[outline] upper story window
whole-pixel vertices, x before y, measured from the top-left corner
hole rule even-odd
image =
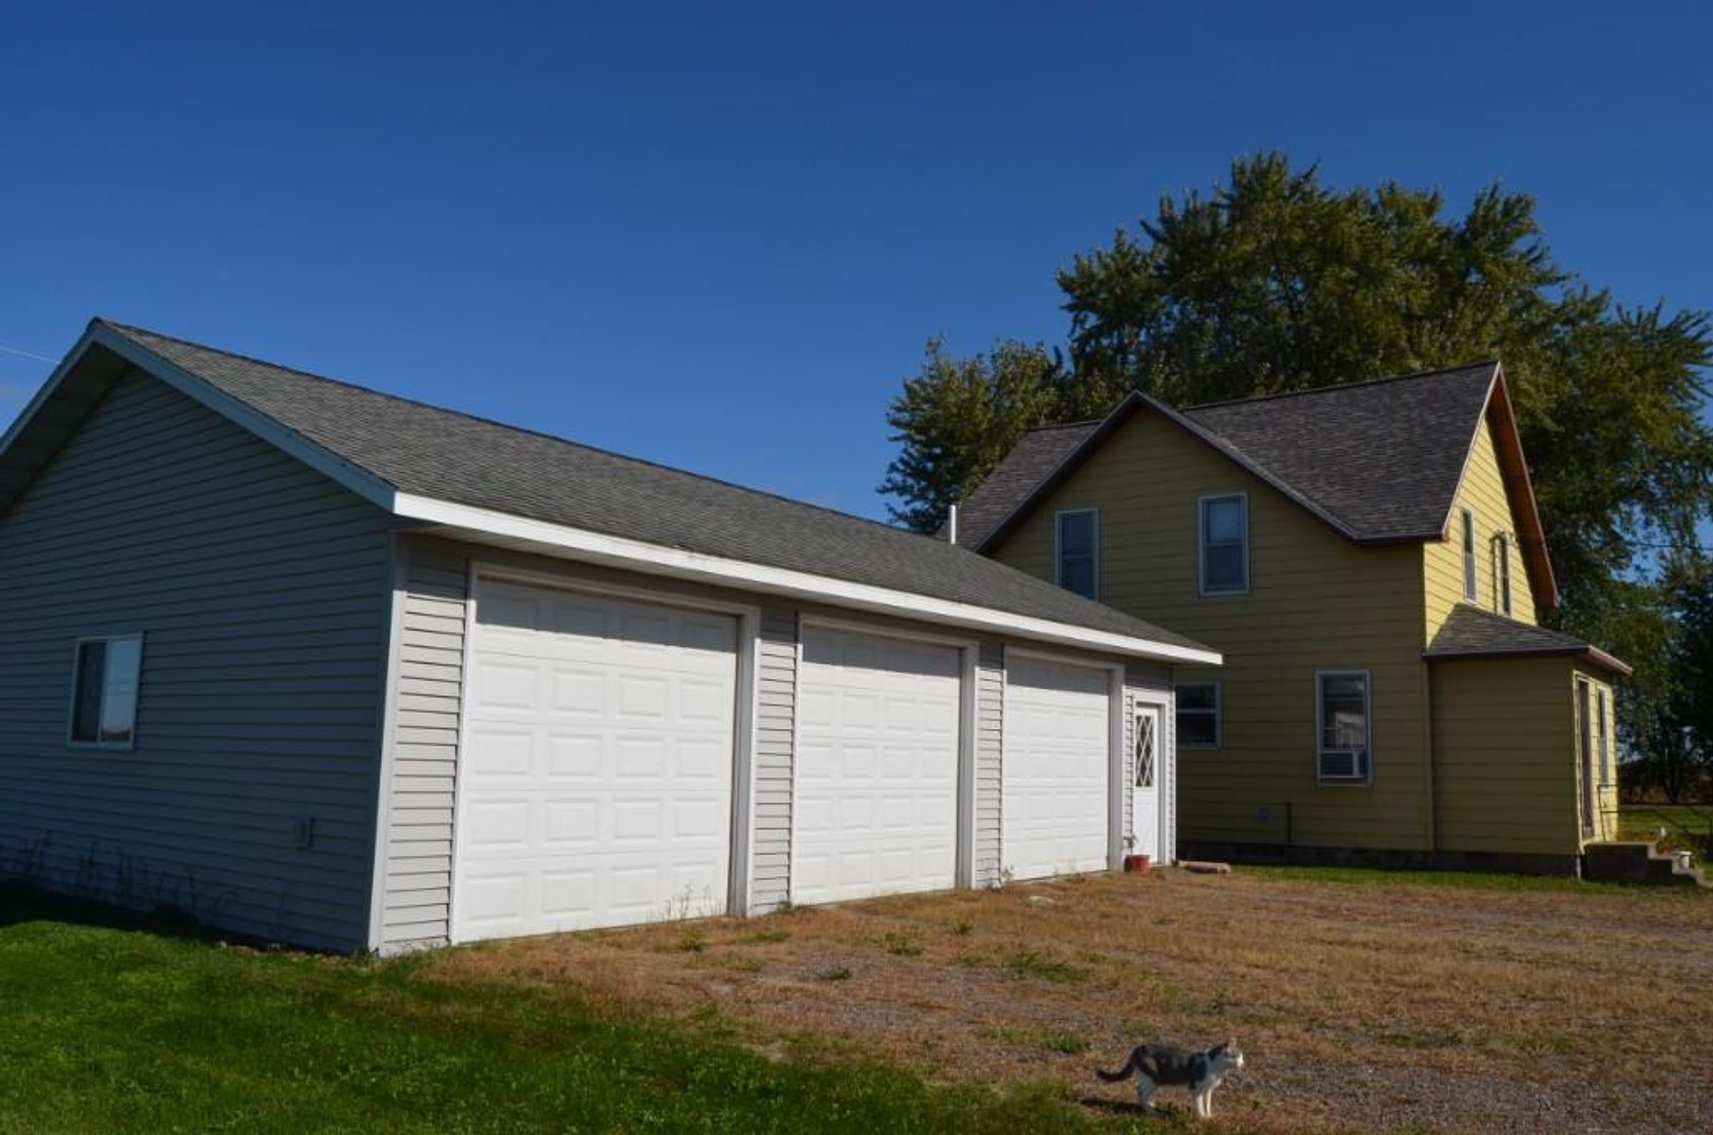
[[[1219,748],[1221,743],[1220,716],[1221,686],[1216,682],[1179,683],[1175,688],[1177,742],[1180,748]]]
[[[1249,561],[1247,511],[1247,498],[1244,493],[1200,498],[1199,507],[1199,588],[1202,595],[1238,594],[1247,592]]]
[[[1318,778],[1322,783],[1363,784],[1371,779],[1371,703],[1369,673],[1363,670],[1321,671],[1316,673],[1317,729],[1318,736],[1317,767]]]
[[[143,636],[137,634],[81,639],[76,645],[71,716],[68,738],[72,744],[129,748],[134,742]]]
[[[1465,507],[1461,511],[1464,585],[1464,596],[1467,601],[1476,602],[1478,598],[1477,589],[1476,550],[1476,524],[1474,511]]]
[[[1055,517],[1055,581],[1060,587],[1092,599],[1098,597],[1099,527],[1097,509],[1058,512]]]
[[[1501,532],[1495,537],[1496,559],[1495,586],[1496,610],[1503,615],[1511,616],[1513,612],[1511,566],[1511,541],[1509,533]]]

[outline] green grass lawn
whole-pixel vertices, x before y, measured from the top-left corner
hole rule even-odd
[[[1713,833],[1713,805],[1643,805],[1623,805],[1620,815],[1623,827],[1628,830],[1652,831],[1663,825],[1670,829],[1678,829],[1692,835],[1706,836]]]
[[[1062,1132],[1138,1130],[1127,1116],[1091,1116],[1045,1090],[1014,1093],[942,1088],[877,1064],[802,1064],[772,1059],[720,1038],[717,1014],[705,1028],[691,1030],[603,1019],[548,987],[455,985],[425,979],[419,960],[331,959],[283,951],[259,952],[127,925],[89,907],[0,883],[0,1132],[122,1131],[191,1132],[449,1131]]]

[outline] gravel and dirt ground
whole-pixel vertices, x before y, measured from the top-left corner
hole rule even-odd
[[[425,975],[442,981],[494,980],[553,985],[611,1013],[669,1019],[723,1032],[783,1058],[818,1060],[881,1058],[949,1083],[1047,1084],[1094,1109],[1116,1112],[1134,1104],[1130,1086],[1097,1083],[1093,1069],[1117,1066],[1137,1041],[1162,1038],[1200,1047],[1234,1037],[1249,1063],[1216,1094],[1214,1131],[1415,1133],[1700,1132],[1713,1130],[1713,894],[1578,887],[1449,886],[1362,876],[1352,882],[1260,872],[1213,877],[1158,870],[1152,877],[1100,877],[799,910],[746,921],[666,922],[635,930],[545,938],[447,952],[426,962]],[[1155,1099],[1183,1121],[1188,1097],[1169,1089]]]

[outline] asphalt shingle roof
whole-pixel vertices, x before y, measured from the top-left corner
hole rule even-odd
[[[112,331],[240,401],[316,445],[407,493],[654,544],[902,591],[1192,649],[1209,649],[1184,636],[1057,588],[961,547],[847,514],[256,360],[140,329],[102,321]]]
[[[1628,666],[1580,638],[1517,620],[1467,604],[1457,604],[1424,654],[1424,658],[1441,660],[1560,655],[1586,657],[1623,674],[1631,673]]]
[[[1424,539],[1439,537],[1454,500],[1470,447],[1499,364],[1491,361],[1429,373],[1195,407],[1180,412],[1182,419],[1206,432],[1222,451],[1318,511],[1360,544]],[[1109,420],[1031,432],[960,509],[960,541],[980,546],[1054,473],[1087,453],[1089,443],[1117,424]],[[1134,395],[1114,415],[1121,416],[1157,402]]]
[[[958,541],[972,547],[978,546],[1032,490],[1080,446],[1100,425],[1098,420],[1064,425],[1041,427],[1028,431],[967,500],[958,507]]]

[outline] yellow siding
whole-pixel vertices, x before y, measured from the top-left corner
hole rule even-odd
[[[1477,605],[1489,610],[1499,611],[1496,534],[1502,530],[1511,534],[1509,559],[1511,570],[1512,617],[1532,625],[1537,619],[1517,532],[1518,527],[1506,493],[1494,445],[1491,424],[1484,420],[1477,434],[1452,516],[1447,540],[1427,542],[1423,547],[1426,594],[1426,641],[1431,642],[1455,604],[1464,600],[1461,509],[1467,507],[1475,513],[1476,535]]]
[[[1434,663],[1431,669],[1434,747],[1436,751],[1438,832],[1442,850],[1451,851],[1569,856],[1579,852],[1577,767],[1571,661],[1563,657]]]
[[[1099,508],[1101,600],[1201,640],[1223,652],[1228,664],[1200,675],[1222,684],[1224,742],[1220,751],[1185,749],[1179,753],[1182,839],[1284,844],[1289,804],[1292,843],[1308,846],[1427,850],[1431,833],[1422,601],[1423,555],[1418,545],[1357,548],[1259,480],[1164,420],[1143,410],[1130,419],[994,552],[997,559],[1041,578],[1052,579],[1053,515],[1058,509]],[[1371,671],[1373,784],[1365,787],[1320,786],[1316,779],[1315,670],[1349,668]],[[1201,597],[1198,593],[1198,497],[1228,492],[1247,492],[1250,518],[1250,593],[1241,596]],[[1194,668],[1179,668],[1178,681],[1197,679]]]

